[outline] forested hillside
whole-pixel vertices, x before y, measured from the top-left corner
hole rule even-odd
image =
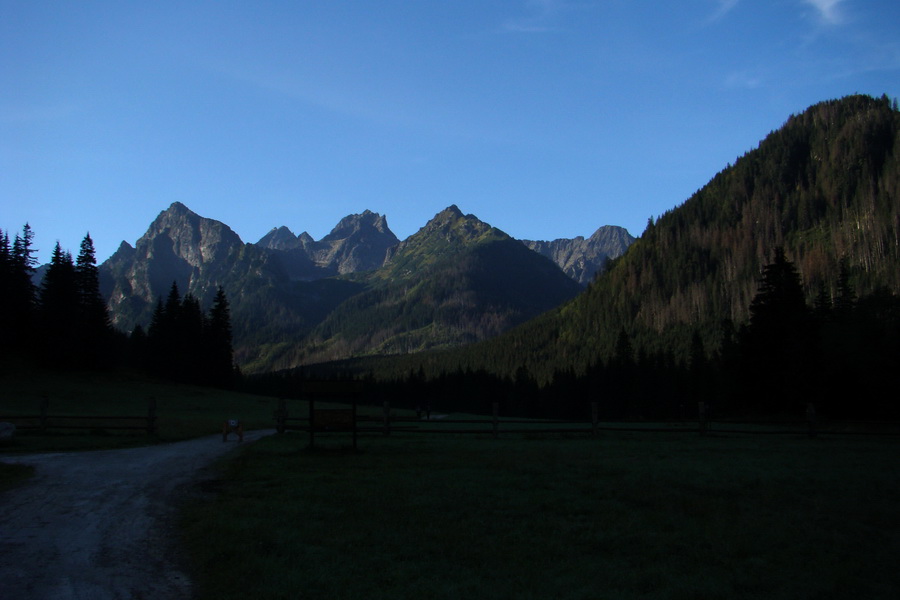
[[[694,330],[699,332],[708,353],[717,350],[730,329],[746,322],[763,266],[772,260],[779,245],[799,270],[807,300],[811,303],[821,294],[830,299],[837,295],[841,261],[847,262],[849,281],[859,295],[869,294],[883,286],[896,293],[900,285],[900,114],[888,99],[854,96],[818,104],[788,121],[678,207],[649,222],[641,238],[575,301],[477,351],[481,359],[500,356],[502,372],[513,372],[522,364],[546,375],[560,369],[582,370],[597,360],[612,357],[620,331],[625,330],[638,350],[648,353],[664,350],[686,359]]]
[[[797,411],[800,404],[818,399],[834,413],[893,414],[892,403],[882,401],[877,390],[894,388],[900,366],[900,114],[890,99],[854,96],[818,104],[793,117],[679,206],[649,222],[643,235],[580,295],[572,301],[494,339],[459,350],[344,366],[372,373],[386,381],[407,378],[440,382],[434,390],[452,395],[453,382],[477,376],[488,380],[516,405],[519,412],[559,412],[593,394],[616,399],[607,407],[609,416],[674,415],[686,404],[696,410],[696,400],[716,401],[732,410]],[[865,399],[852,409],[841,401],[851,396]]]

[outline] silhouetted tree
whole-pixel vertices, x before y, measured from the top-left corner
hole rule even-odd
[[[96,367],[109,361],[112,341],[112,328],[106,305],[100,292],[99,271],[96,262],[94,246],[90,234],[87,234],[81,244],[79,253],[75,263],[75,274],[78,297],[78,334],[80,338],[80,360],[84,366]]]
[[[793,263],[787,260],[783,247],[776,247],[774,261],[764,267],[758,290],[750,306],[750,325],[753,330],[769,335],[796,329],[805,318],[808,311],[799,273]]]
[[[22,356],[30,355],[36,341],[36,333],[33,329],[36,300],[36,289],[32,281],[36,263],[32,246],[34,233],[26,222],[21,235],[17,234],[12,245],[6,232],[0,232],[0,326],[3,332],[2,352]]]
[[[758,290],[750,306],[750,323],[743,331],[742,342],[744,358],[746,362],[748,384],[756,397],[751,401],[766,412],[796,411],[805,404],[812,382],[812,363],[814,348],[809,310],[806,304],[799,273],[793,263],[786,258],[783,248],[777,247],[773,262],[764,267]]]
[[[178,344],[178,322],[181,310],[181,296],[176,282],[173,282],[165,302],[159,298],[148,328],[147,336],[148,370],[157,375],[164,377],[174,377],[178,362],[176,355]]]
[[[58,241],[52,253],[50,263],[42,281],[38,297],[41,339],[41,353],[44,360],[51,366],[74,366],[73,362],[78,352],[79,295],[75,268],[71,254],[62,250]]]
[[[233,357],[232,334],[229,305],[223,289],[219,287],[208,316],[204,315],[199,301],[191,292],[181,296],[177,285],[174,281],[165,302],[159,299],[148,330],[146,343],[147,365],[150,370],[160,376],[182,381],[227,387],[233,384],[236,371]],[[132,335],[134,348],[141,343],[140,335],[137,330]]]
[[[229,304],[224,290],[220,285],[215,296],[206,321],[203,336],[205,377],[210,384],[225,387],[232,385],[235,371],[233,351],[232,329]]]

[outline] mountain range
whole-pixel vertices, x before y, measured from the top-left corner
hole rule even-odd
[[[871,302],[891,304],[900,287],[900,111],[891,99],[857,95],[817,104],[788,120],[681,204],[652,220],[637,241],[619,228],[601,229],[590,238],[523,243],[451,205],[405,241],[397,241],[379,214],[349,215],[321,242],[277,227],[256,244],[244,244],[226,225],[200,217],[178,203],[161,213],[135,247],[125,244],[101,267],[101,280],[117,325],[123,329],[148,321],[154,304],[174,282],[206,301],[221,284],[233,305],[237,357],[247,372],[260,372],[356,357],[373,357],[364,363],[409,374],[426,366],[436,372],[483,370],[510,377],[524,370],[545,383],[561,373],[576,375],[626,352],[683,361],[728,351],[747,317],[764,268],[779,248],[798,269],[808,305],[826,306],[848,289]],[[604,240],[612,240],[616,247],[594,250]],[[439,355],[421,351],[447,349]]]
[[[174,281],[181,293],[191,293],[207,306],[220,285],[225,290],[231,306],[236,358],[246,372],[264,371],[367,354],[392,354],[455,346],[492,337],[576,296],[606,261],[620,255],[634,239],[622,227],[602,226],[592,237],[548,242],[518,241],[452,205],[439,213],[415,234],[401,242],[389,229],[386,217],[370,211],[344,217],[329,234],[317,242],[305,232],[296,236],[287,226],[275,227],[256,243],[246,243],[226,224],[200,216],[177,201],[159,215],[133,247],[125,241],[100,268],[101,287],[115,325],[124,331],[147,326],[156,303],[167,295]]]

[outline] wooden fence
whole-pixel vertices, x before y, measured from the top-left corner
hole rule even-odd
[[[148,399],[148,407],[146,415],[75,415],[51,414],[49,410],[49,399],[45,397],[40,400],[37,414],[0,416],[0,421],[11,422],[20,430],[38,430],[42,431],[63,429],[139,430],[144,431],[149,435],[154,435],[157,431],[157,421],[156,402],[155,398]]]
[[[597,402],[591,403],[591,421],[505,418],[499,416],[499,403],[494,403],[491,417],[458,419],[429,414],[426,418],[397,416],[392,413],[389,403],[385,401],[380,415],[357,415],[354,404],[352,426],[346,419],[340,426],[332,428],[316,414],[311,402],[309,415],[291,417],[282,398],[276,411],[276,428],[279,433],[291,430],[309,432],[312,440],[316,432],[353,432],[355,442],[357,434],[379,434],[388,436],[395,432],[417,434],[460,434],[491,435],[496,438],[501,434],[581,434],[597,436],[602,432],[693,433],[701,436],[734,434],[747,435],[786,435],[816,437],[820,435],[877,435],[900,436],[900,424],[879,422],[848,422],[820,423],[814,410],[808,410],[804,419],[773,421],[711,420],[704,404],[698,407],[699,418],[694,421],[663,421],[643,422],[635,421],[599,422]]]

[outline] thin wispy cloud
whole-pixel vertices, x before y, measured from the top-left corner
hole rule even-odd
[[[828,24],[835,25],[839,24],[843,22],[843,16],[840,5],[844,0],[803,0],[807,4],[815,8],[821,20]]]
[[[721,20],[737,6],[740,0],[716,0],[716,10],[707,18],[706,23],[712,23]]]
[[[729,89],[756,89],[763,85],[763,79],[759,74],[746,71],[736,71],[727,76],[724,83],[725,87]]]
[[[502,25],[502,30],[506,32],[519,33],[544,33],[560,31],[557,21],[557,16],[565,6],[565,2],[561,0],[527,0],[525,6],[526,16],[507,19]]]

